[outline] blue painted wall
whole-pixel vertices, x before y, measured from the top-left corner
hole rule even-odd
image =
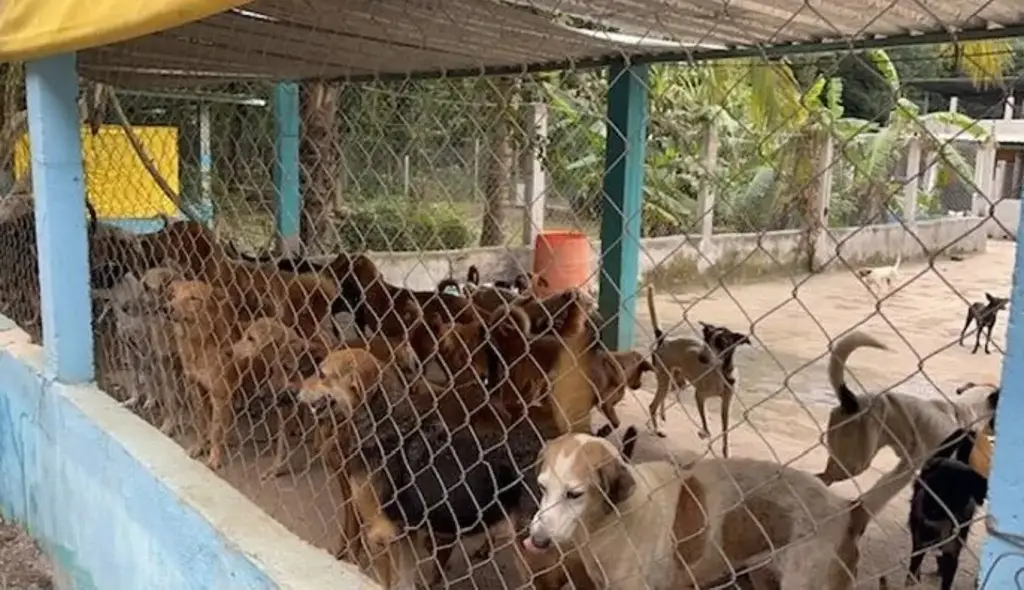
[[[100,391],[84,386],[70,386],[43,379],[40,369],[15,358],[9,351],[0,348],[0,504],[4,517],[23,524],[52,558],[58,585],[62,590],[174,590],[178,589],[215,590],[277,588],[258,566],[232,546],[210,523],[188,506],[119,443],[82,411],[78,403],[84,396],[103,396]]]

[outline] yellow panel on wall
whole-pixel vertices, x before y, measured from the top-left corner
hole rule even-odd
[[[99,133],[94,136],[88,127],[82,127],[82,138],[87,197],[100,218],[152,218],[159,214],[176,215],[178,211],[146,169],[120,126],[101,126]],[[151,126],[132,128],[157,169],[176,195],[180,194],[178,134],[176,127]],[[20,139],[15,152],[15,176],[20,177],[27,171],[29,163],[29,144],[27,135]]]

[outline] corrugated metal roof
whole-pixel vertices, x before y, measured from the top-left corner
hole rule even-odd
[[[256,0],[245,7],[150,36],[82,52],[80,62],[86,75],[120,84],[142,86],[187,86],[242,77],[274,79],[326,78],[506,71],[594,65],[625,56],[675,60],[688,54],[696,58],[793,50],[792,44],[831,41],[840,48],[885,37],[906,41],[923,40],[922,34],[943,34],[954,29],[989,36],[1016,34],[1020,30],[984,31],[996,27],[1024,26],[1024,3],[1017,0],[966,1],[936,0],[533,0],[528,4],[478,0]],[[626,33],[678,44],[646,44],[618,36],[590,35],[559,23],[551,14],[570,15]]]

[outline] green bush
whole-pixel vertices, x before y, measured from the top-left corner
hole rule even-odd
[[[411,202],[401,199],[383,199],[352,204],[349,215],[338,226],[345,250],[356,251],[408,251],[441,250],[466,248],[474,242],[475,235],[457,208],[446,204],[424,204]]]

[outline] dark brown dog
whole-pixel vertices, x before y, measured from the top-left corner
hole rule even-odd
[[[426,317],[437,316],[444,322],[468,323],[474,320],[473,306],[466,297],[433,291],[417,291],[389,284],[371,260],[364,255],[350,256],[346,254],[339,254],[322,273],[336,282],[337,290],[344,305],[353,310],[359,330],[374,332],[397,310],[409,309],[409,300],[416,302]]]

